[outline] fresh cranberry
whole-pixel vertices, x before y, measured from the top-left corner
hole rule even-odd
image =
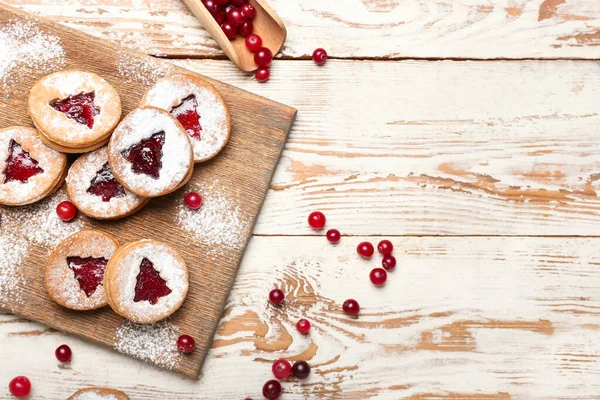
[[[394,269],[396,265],[396,258],[393,256],[391,255],[387,255],[383,257],[382,261],[382,265],[385,270],[390,271]]]
[[[225,22],[220,25],[223,31],[227,37],[231,40],[236,38],[237,34],[237,27],[233,25],[227,21],[228,22]]]
[[[339,242],[341,237],[339,230],[335,229],[331,229],[327,231],[326,235],[327,239],[330,243],[334,243],[334,244]]]
[[[265,68],[270,66],[272,62],[273,58],[273,54],[272,53],[268,48],[264,47],[262,47],[255,53],[254,58],[256,64],[260,67],[261,67]]]
[[[378,248],[378,252],[382,254],[383,255],[389,255],[392,253],[393,249],[393,244],[388,240],[384,240],[380,241],[377,248]]]
[[[217,4],[220,6],[225,6],[229,4],[229,0],[216,0]]]
[[[254,52],[258,51],[262,46],[262,40],[260,36],[255,34],[251,34],[246,37],[245,41],[246,47],[247,47],[249,51]]]
[[[280,304],[284,301],[285,297],[284,292],[280,289],[273,289],[269,294],[269,298],[272,303],[276,305]]]
[[[227,12],[227,21],[231,24],[235,26],[240,27],[245,21],[245,20],[244,16],[243,16],[240,8],[234,7]]]
[[[58,360],[63,363],[67,363],[71,361],[72,357],[72,353],[71,348],[67,345],[64,344],[60,346],[55,350],[55,355]]]
[[[225,22],[226,18],[225,14],[222,9],[218,9],[216,13],[213,14],[213,16],[216,22],[220,25],[224,22]]]
[[[311,322],[306,319],[301,319],[297,322],[296,326],[298,331],[302,334],[308,334],[309,331],[311,327]]]
[[[195,210],[199,209],[202,205],[203,201],[202,197],[197,193],[195,192],[191,192],[186,195],[184,200],[187,206],[192,209]]]
[[[377,286],[381,286],[386,282],[387,278],[387,273],[385,269],[381,268],[374,268],[370,273],[370,279],[373,284]]]
[[[59,203],[56,208],[56,212],[59,218],[64,221],[67,222],[73,219],[77,213],[77,209],[73,203],[69,201],[64,201]]]
[[[286,360],[284,359],[277,359],[272,365],[272,371],[276,378],[281,379],[285,379],[289,377],[291,375],[292,371],[292,367],[290,363]]]
[[[314,62],[318,65],[322,65],[326,63],[327,59],[327,52],[322,48],[317,48],[313,53],[312,58]]]
[[[281,385],[278,381],[274,380],[270,380],[264,384],[263,389],[263,395],[266,399],[273,400],[279,398],[281,394],[282,390]]]
[[[363,257],[364,258],[369,258],[373,255],[374,251],[374,249],[373,245],[369,242],[361,242],[357,247],[357,253]]]
[[[232,4],[237,7],[239,7],[247,3],[249,1],[247,0],[231,0],[231,4]]]
[[[204,0],[202,1],[204,5],[210,13],[210,14],[214,16],[219,9],[219,6],[216,1],[212,0]]]
[[[185,334],[178,337],[177,342],[177,347],[182,353],[187,354],[191,353],[194,351],[195,347],[195,340],[190,336]]]
[[[270,76],[270,72],[269,68],[259,68],[255,73],[255,78],[260,82],[264,82],[268,80]]]
[[[347,299],[343,304],[343,311],[347,314],[352,316],[356,316],[360,313],[360,308],[359,304],[356,300],[352,299]]]
[[[242,13],[246,20],[250,20],[254,19],[256,15],[256,11],[255,7],[250,4],[246,3],[241,6],[241,9]]]
[[[18,398],[22,398],[26,397],[30,394],[31,390],[31,382],[27,377],[23,376],[18,376],[10,381],[9,386],[9,390],[12,395]]]
[[[325,226],[326,222],[326,218],[324,214],[322,212],[318,211],[313,211],[315,212],[310,213],[308,217],[308,223],[310,227],[316,230],[320,230],[321,229]]]
[[[305,379],[310,373],[311,369],[309,365],[306,361],[298,361],[296,362],[295,362],[292,368],[292,372],[294,376],[300,379]]]
[[[246,37],[252,33],[253,29],[253,25],[252,21],[248,20],[249,21],[245,21],[239,29],[240,34],[244,37]]]

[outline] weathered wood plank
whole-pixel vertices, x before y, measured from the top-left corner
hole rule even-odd
[[[353,250],[362,237],[343,237],[340,245],[332,246],[323,238],[275,238],[255,237],[251,242],[200,381],[187,380],[39,326],[7,316],[0,316],[0,338],[6,363],[0,363],[2,380],[23,372],[33,379],[35,399],[59,399],[83,385],[107,385],[123,388],[136,399],[238,399],[249,396],[258,400],[262,383],[271,377],[270,362],[281,357],[306,359],[315,367],[310,378],[301,384],[284,381],[285,399],[383,398],[572,399],[597,398],[600,391],[600,345],[597,339],[600,326],[600,239],[572,238],[403,238],[394,240],[399,266],[389,277],[385,288],[374,288],[368,280],[368,270],[379,263],[379,256],[370,261],[360,260]],[[63,341],[74,347],[74,362],[69,368],[58,368],[52,350]],[[280,309],[267,304],[267,292],[274,286],[282,286],[288,294],[285,306]],[[357,320],[342,315],[340,305],[349,296],[360,301],[363,311]],[[297,333],[294,324],[301,316],[311,319],[313,328],[308,338]]]
[[[281,54],[287,57],[307,57],[317,47],[325,47],[334,57],[413,58],[428,57],[481,58],[600,58],[600,4],[584,0],[350,0],[271,0],[270,3],[286,24],[290,35]],[[223,55],[214,42],[191,15],[180,0],[77,0],[66,2],[59,0],[3,0],[8,4],[50,17],[57,21],[153,54],[177,56],[212,57]]]
[[[296,107],[299,114],[255,230],[255,234],[313,234],[305,222],[309,211],[321,209],[327,213],[329,224],[347,234],[446,235],[600,235],[600,200],[597,195],[600,166],[600,155],[596,150],[600,144],[598,103],[600,87],[598,63],[585,61],[471,62],[354,62],[333,60],[321,69],[311,62],[279,61],[273,64],[271,81],[261,84],[236,71],[228,62],[204,60],[180,63],[187,67]]]

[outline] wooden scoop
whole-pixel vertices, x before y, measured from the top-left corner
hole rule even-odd
[[[254,61],[254,54],[247,49],[245,45],[245,38],[239,35],[233,40],[228,39],[219,25],[203,4],[201,0],[183,0],[184,2],[216,41],[231,61],[239,68],[244,71],[255,71],[258,67]],[[248,2],[256,8],[256,16],[253,20],[254,29],[253,32],[261,37],[263,42],[263,46],[271,50],[273,55],[277,54],[283,45],[287,35],[286,29],[283,23],[271,7],[267,4],[265,0],[251,0]]]

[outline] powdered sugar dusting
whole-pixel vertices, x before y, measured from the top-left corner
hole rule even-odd
[[[212,255],[219,255],[226,249],[241,249],[244,244],[244,240],[250,227],[249,221],[236,200],[229,195],[219,180],[215,180],[208,182],[202,182],[189,190],[198,192],[203,198],[203,206],[197,210],[191,210],[182,202],[179,207],[176,219],[177,224],[201,243],[206,245],[208,253]]]
[[[173,369],[177,366],[181,356],[176,345],[177,338],[179,337],[179,328],[167,321],[163,321],[155,324],[143,325],[135,324],[127,321],[117,329],[115,337],[115,349],[120,352],[124,353],[145,361],[154,363],[165,368]]]
[[[116,66],[119,76],[130,83],[140,84],[141,83],[148,86],[155,84],[160,79],[173,73],[174,66],[166,62],[153,59],[149,57],[144,57],[136,56],[124,50],[120,50],[117,54],[116,60]]]
[[[90,391],[86,391],[88,392],[81,393],[74,397],[73,396],[73,400],[118,400],[118,398],[110,394],[100,394],[96,392]]]
[[[17,303],[20,304],[22,301],[21,295],[24,279],[20,269],[23,260],[27,253],[28,246],[26,241],[7,233],[0,221],[0,308],[10,307]]]

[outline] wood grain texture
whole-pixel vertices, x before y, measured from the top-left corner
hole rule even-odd
[[[343,237],[339,245],[331,246],[323,237],[293,238],[254,237],[249,246],[199,382],[178,377],[24,321],[6,315],[0,319],[0,339],[3,344],[3,357],[13,361],[0,364],[0,378],[25,372],[34,380],[35,399],[55,399],[86,384],[107,385],[123,389],[134,399],[242,399],[248,396],[258,400],[263,382],[271,378],[270,362],[281,357],[307,360],[314,368],[308,381],[283,381],[286,399],[597,399],[600,392],[600,345],[597,339],[600,326],[600,246],[596,238],[394,238],[398,268],[389,275],[385,288],[374,288],[368,280],[368,273],[379,261],[378,256],[369,262],[358,258],[353,249],[360,240],[379,241],[379,237]],[[65,369],[58,369],[51,351],[64,341],[74,348],[74,363]],[[340,304],[349,297],[357,298],[363,309],[358,320],[343,316]],[[276,285],[287,292],[286,305],[280,309],[267,304],[267,292]],[[314,323],[309,337],[295,331],[295,322],[304,316]]]
[[[287,27],[289,34],[281,55],[296,58],[310,56],[315,48],[324,46],[333,57],[402,58],[440,57],[485,59],[492,58],[581,58],[594,59],[600,56],[600,3],[586,0],[403,0],[268,0]],[[222,52],[180,0],[80,0],[65,2],[61,0],[4,0],[4,2],[50,17],[59,22],[81,29],[96,36],[106,38],[141,49],[147,53],[171,56],[202,57],[222,56]]]
[[[210,343],[256,217],[262,205],[271,177],[295,114],[294,109],[212,80],[229,106],[232,117],[232,132],[229,144],[215,160],[198,166],[189,184],[174,194],[152,200],[142,211],[129,218],[114,222],[91,221],[81,216],[78,223],[80,227],[94,227],[108,231],[122,243],[147,238],[159,240],[175,247],[185,259],[190,275],[190,287],[186,301],[169,322],[174,330],[191,334],[196,339],[198,347],[194,355],[178,360],[173,369],[190,376],[197,376]],[[123,327],[124,321],[108,309],[85,313],[72,312],[51,302],[43,288],[43,269],[50,249],[32,244],[21,265],[22,279],[20,300],[8,304],[16,313],[54,328],[72,333],[114,348],[116,331]],[[114,86],[120,94],[125,115],[137,106],[142,96],[151,84],[145,75],[143,80],[129,81],[118,66],[124,58],[129,64],[144,63],[141,55],[125,55],[118,47],[55,24],[36,22],[42,31],[59,37],[66,53],[64,69],[80,69],[97,73]],[[219,186],[212,196],[205,196],[205,202],[223,202],[221,213],[237,213],[240,223],[229,226],[232,243],[215,243],[201,239],[208,234],[201,231],[197,237],[184,230],[176,221],[183,193],[191,187],[198,187],[207,183]],[[0,126],[32,125],[27,113],[27,93],[35,81],[40,78],[35,70],[21,75],[12,70],[10,84],[5,88],[0,103]],[[12,229],[28,229],[27,219],[36,207],[15,210],[0,209],[3,225],[21,213],[21,226],[2,225],[2,238],[15,233]],[[0,25],[26,18],[0,6]]]
[[[346,234],[449,235],[600,235],[600,203],[597,196],[600,167],[598,126],[600,122],[597,106],[600,90],[598,63],[585,61],[441,62],[410,61],[394,62],[357,62],[332,60],[321,69],[309,61],[281,61],[274,64],[270,81],[265,86],[249,79],[226,62],[205,60],[179,62],[184,66],[296,107],[300,115],[285,149],[255,231],[259,235],[314,235],[306,223],[307,214],[318,208],[326,212],[330,227],[336,227]]]

